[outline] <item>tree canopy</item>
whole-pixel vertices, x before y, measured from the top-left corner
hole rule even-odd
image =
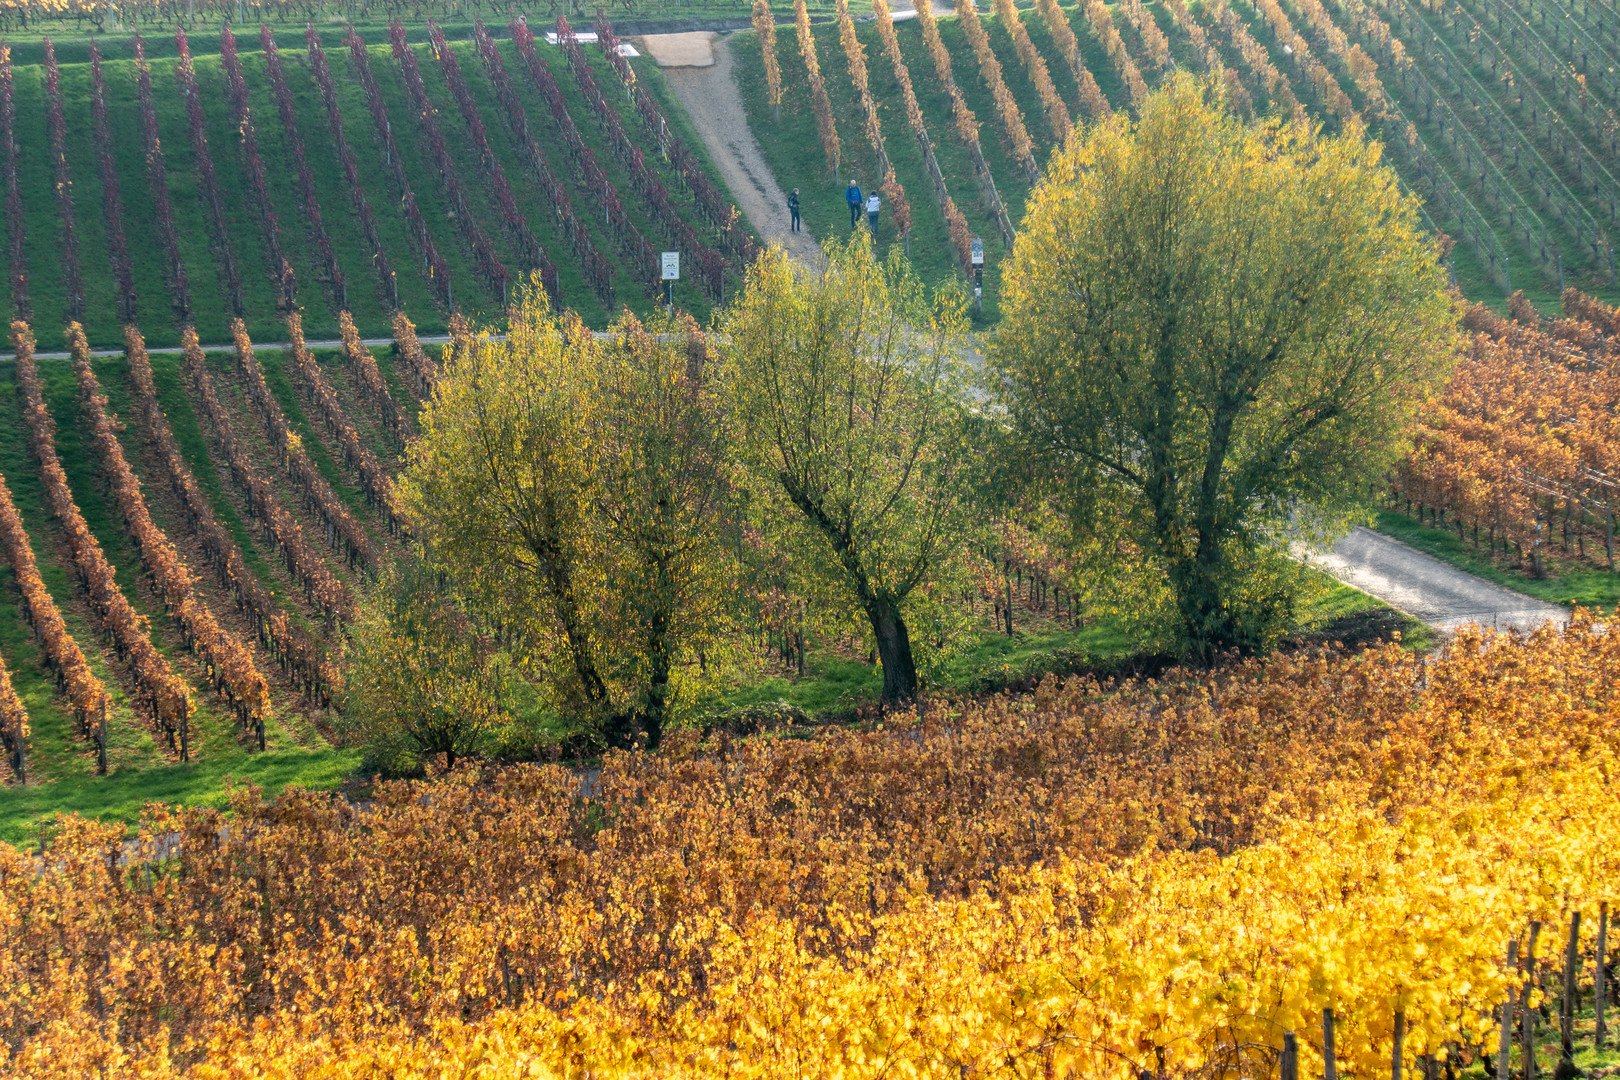
[[[880,263],[864,234],[843,246],[828,246],[826,267],[817,273],[798,269],[780,249],[767,252],[750,269],[744,291],[722,317],[725,400],[740,452],[775,539],[794,546],[846,604],[852,602],[866,617],[883,669],[883,700],[894,702],[915,695],[918,678],[907,615],[920,586],[934,579],[962,541],[969,517],[964,500],[971,462],[964,363],[965,300],[957,289],[928,296],[897,251]]]
[[[1435,242],[1420,225],[1418,208],[1357,128],[1332,138],[1280,120],[1248,126],[1225,111],[1215,89],[1179,75],[1146,103],[1137,122],[1120,115],[1097,125],[1052,157],[1046,180],[1034,193],[1003,282],[1003,318],[992,357],[1018,445],[1053,483],[1086,531],[1119,540],[1109,548],[1169,584],[1179,630],[1194,654],[1261,644],[1290,618],[1293,588],[1286,547],[1307,521],[1334,519],[1398,451],[1412,410],[1443,380],[1453,358],[1455,316]]]
[[[732,490],[705,372],[706,347],[690,318],[663,319],[648,327],[627,312],[600,341],[575,316],[554,314],[539,290],[530,290],[504,341],[483,334],[456,343],[399,485],[429,554],[552,690],[559,708],[594,725],[608,744],[626,746],[641,736],[655,746],[683,691],[703,679],[702,651],[725,617],[732,561],[720,541],[731,517],[726,508]]]

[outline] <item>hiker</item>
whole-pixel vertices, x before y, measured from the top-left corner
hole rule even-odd
[[[849,206],[851,217],[851,229],[855,228],[858,224],[859,214],[863,201],[863,196],[861,190],[852,178],[846,191],[846,201]]]
[[[866,209],[869,226],[875,240],[877,233],[878,221],[881,203],[880,198],[877,192],[872,192],[866,200]]]
[[[801,219],[799,190],[794,188],[787,201],[791,217],[791,232],[799,232],[801,228]]]

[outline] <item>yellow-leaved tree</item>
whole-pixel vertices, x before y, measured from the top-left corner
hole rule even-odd
[[[1049,477],[1086,530],[1113,535],[1111,549],[1140,556],[1137,580],[1167,584],[1183,645],[1203,659],[1224,648],[1263,646],[1290,623],[1300,574],[1287,549],[1303,532],[1342,523],[1360,487],[1394,461],[1415,407],[1444,381],[1454,357],[1456,315],[1434,240],[1420,224],[1418,208],[1358,129],[1330,139],[1279,120],[1248,126],[1223,108],[1218,89],[1180,75],[1144,103],[1139,122],[1119,115],[1098,124],[1057,153],[1031,202],[1003,282],[1003,320],[993,349],[1001,395],[1034,474]]]
[[[539,289],[530,288],[515,314],[505,341],[481,334],[458,345],[426,410],[399,487],[432,560],[451,576],[475,609],[552,692],[558,707],[612,746],[656,745],[679,705],[708,677],[735,566],[722,542],[731,491],[705,363],[707,344],[690,317],[663,318],[646,326],[627,312],[600,341],[571,313],[555,314]]]
[[[927,604],[931,590],[967,544],[974,422],[968,403],[965,363],[966,302],[958,287],[928,295],[896,249],[880,263],[865,232],[843,245],[827,244],[824,270],[802,270],[779,249],[767,250],[749,270],[744,290],[723,316],[724,399],[737,432],[736,441],[773,538],[794,547],[819,573],[829,599],[864,616],[883,669],[883,700],[891,703],[914,697],[919,685],[909,618]]]

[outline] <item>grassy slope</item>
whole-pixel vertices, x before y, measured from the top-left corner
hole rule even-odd
[[[154,221],[155,203],[146,173],[130,41],[110,38],[102,41],[114,151],[137,286],[140,322],[154,348],[178,341]],[[282,57],[327,228],[347,281],[347,302],[366,335],[387,335],[386,307],[332,143],[327,119],[298,35],[282,34]],[[218,42],[203,35],[193,40],[210,152],[226,207],[228,240],[243,286],[249,331],[257,340],[280,340],[285,334],[275,311],[259,216],[246,198],[247,178],[218,56],[206,52]],[[206,341],[228,340],[228,319],[211,224],[203,203],[173,60],[155,59],[152,79],[172,203],[200,336]],[[478,103],[492,147],[532,228],[558,268],[564,299],[594,325],[605,325],[623,302],[644,311],[652,300],[599,225],[591,230],[598,246],[617,270],[617,302],[611,310],[586,286],[536,183],[512,138],[483,67],[469,41],[454,44],[464,77]],[[43,327],[61,324],[65,310],[60,224],[48,151],[42,68],[20,62],[15,69],[19,156],[34,321]],[[297,277],[310,336],[336,336],[338,298],[324,285],[282,128],[255,35],[238,38],[282,248]],[[400,301],[423,333],[442,332],[445,322],[419,266],[373,122],[347,50],[329,36],[328,57],[351,143],[386,252],[397,273]],[[82,50],[63,44],[63,86],[89,336],[95,345],[117,345],[116,286],[107,252],[90,110],[90,72]],[[448,213],[443,189],[417,129],[399,71],[380,27],[369,32],[370,60],[434,242],[451,269],[456,301],[476,319],[498,320],[504,305],[477,278],[470,249]],[[509,269],[519,274],[527,267],[506,233],[464,123],[428,46],[414,46],[424,82],[475,212]],[[613,156],[557,48],[538,45],[558,79],[581,131],[620,191],[633,221],[657,248],[666,241]],[[582,219],[596,224],[601,194],[586,190],[562,153],[549,112],[528,83],[511,42],[502,42],[503,54],[538,138]],[[713,236],[672,168],[653,162],[683,215],[706,237]],[[639,123],[622,94],[608,93],[632,138],[640,141]],[[618,85],[597,49],[586,48],[599,80],[610,91]],[[166,35],[147,41],[150,55],[172,52],[172,41]],[[687,305],[704,320],[710,303],[693,290]],[[0,304],[10,307],[9,283],[0,281]]]
[[[750,31],[738,35],[732,51],[751,126],[783,188],[800,187],[806,225],[816,237],[845,235],[848,219],[843,200],[844,183],[852,173],[865,189],[875,171],[836,25],[824,24],[812,28],[843,151],[842,179],[835,182],[826,168],[795,28],[778,28],[777,54],[783,85],[782,121],[775,123],[765,92],[762,59],[757,36]],[[951,120],[949,97],[936,73],[916,22],[899,22],[895,29],[949,192],[971,227],[986,243],[985,324],[996,319],[1001,266],[1008,255],[982,201],[969,156]],[[948,250],[948,236],[900,100],[898,85],[873,24],[856,27],[866,52],[871,88],[883,114],[886,147],[913,207],[912,262],[927,280],[938,281],[961,276]],[[952,58],[953,77],[980,124],[980,141],[998,189],[1015,223],[1022,217],[1031,189],[1008,152],[1008,140],[975,56],[953,15],[938,18],[941,37]],[[1003,24],[980,11],[991,43],[1042,163],[1056,144],[1034,87]],[[1079,110],[1075,79],[1038,14],[1023,11],[1022,20],[1070,111]],[[1123,105],[1123,89],[1088,23],[1078,9],[1064,9],[1081,44],[1083,56],[1112,105]]]

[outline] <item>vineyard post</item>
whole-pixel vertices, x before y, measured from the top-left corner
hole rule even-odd
[[[1609,910],[1607,901],[1600,903],[1600,920],[1597,934],[1594,982],[1594,1008],[1595,1022],[1594,1043],[1597,1048],[1603,1048],[1606,1035],[1604,1014],[1605,1010],[1606,982],[1606,940]],[[1609,520],[1611,546],[1609,550],[1612,570],[1612,511]]]
[[[1407,1017],[1403,1009],[1399,1009],[1395,1012],[1391,1058],[1391,1080],[1402,1080],[1403,1058],[1403,1047],[1406,1030]]]
[[[1335,1030],[1335,1016],[1332,1008],[1324,1008],[1322,1023],[1324,1080],[1337,1080]]]
[[[1522,969],[1526,976],[1523,994],[1523,1005],[1520,1011],[1521,1019],[1520,1033],[1521,1041],[1522,1074],[1523,1080],[1534,1080],[1536,1067],[1534,1036],[1535,1012],[1530,1006],[1530,996],[1535,974],[1535,947],[1541,927],[1539,920],[1531,920],[1529,938],[1523,958]]]
[[[1279,1074],[1280,1080],[1299,1080],[1298,1060],[1299,1056],[1297,1036],[1293,1031],[1289,1031],[1284,1034],[1283,1041],[1283,1047],[1279,1064]]]
[[[1507,997],[1501,1007],[1501,1026],[1496,1075],[1500,1080],[1507,1080],[1512,1039],[1515,1003],[1515,989],[1510,985]],[[1519,940],[1515,939],[1508,942],[1507,957],[1507,967],[1511,971],[1517,966]]]
[[[1577,909],[1571,915],[1568,941],[1566,947],[1560,1019],[1560,1028],[1562,1056],[1566,1061],[1573,1058],[1573,1033],[1576,981],[1581,914]]]

